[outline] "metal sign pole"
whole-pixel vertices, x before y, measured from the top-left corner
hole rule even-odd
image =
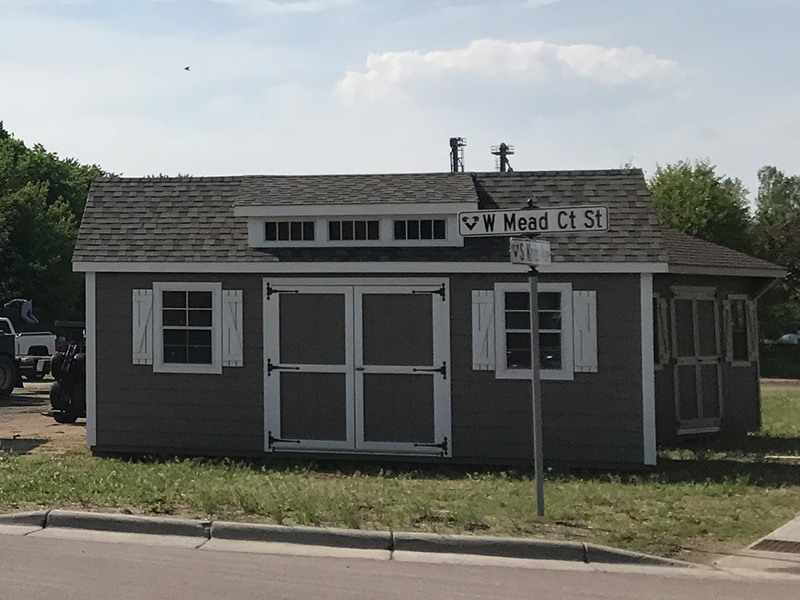
[[[537,516],[544,516],[544,486],[542,430],[542,413],[540,367],[538,299],[538,271],[532,265],[529,272],[530,287],[531,351],[533,434]]]

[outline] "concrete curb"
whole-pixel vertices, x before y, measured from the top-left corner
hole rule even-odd
[[[39,527],[43,529],[60,528],[155,535],[194,537],[206,540],[223,540],[282,543],[395,552],[442,553],[542,560],[571,561],[584,563],[645,565],[696,568],[700,565],[597,545],[578,542],[480,536],[444,535],[430,533],[392,532],[222,522],[202,521],[197,520],[58,510],[50,510],[0,515],[0,525],[25,525]]]

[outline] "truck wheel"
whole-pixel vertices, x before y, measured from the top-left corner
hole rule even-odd
[[[59,423],[68,424],[73,423],[77,420],[78,416],[77,412],[71,408],[66,410],[54,413],[53,416],[54,420]]]
[[[16,365],[10,357],[6,355],[0,355],[0,398],[8,397],[12,392],[15,386],[17,379]]]

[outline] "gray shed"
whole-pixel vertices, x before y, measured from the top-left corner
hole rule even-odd
[[[87,367],[87,441],[94,452],[169,453],[188,455],[345,457],[526,465],[532,458],[527,268],[509,263],[508,238],[462,238],[458,232],[458,212],[526,206],[529,198],[539,207],[602,205],[609,207],[608,233],[550,235],[554,263],[541,269],[539,308],[545,460],[550,464],[632,468],[656,464],[656,442],[703,432],[743,433],[760,426],[755,298],[783,270],[766,262],[659,227],[640,170],[546,172],[154,178],[101,178],[92,184],[73,259],[75,270],[86,273]]]

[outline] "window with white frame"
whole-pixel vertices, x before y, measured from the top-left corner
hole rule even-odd
[[[180,373],[220,373],[222,365],[221,330],[221,283],[155,283],[153,287],[154,371]]]
[[[496,361],[496,377],[501,378],[530,378],[531,354],[530,286],[525,283],[499,283],[495,285]],[[542,379],[573,379],[573,367],[572,294],[570,284],[544,283],[538,289],[539,361]]]
[[[353,241],[376,240],[380,240],[380,233],[379,220],[369,220],[362,219],[358,220],[328,220],[329,241]]]
[[[755,303],[744,295],[730,295],[724,301],[724,308],[726,332],[726,341],[727,359],[734,366],[749,366],[758,358],[757,321]]]
[[[671,336],[669,326],[668,314],[669,310],[667,300],[658,294],[654,294],[653,299],[653,331],[654,353],[654,365],[656,369],[661,369],[669,363],[670,357],[670,344]]]
[[[446,228],[445,219],[395,219],[393,224],[394,236],[394,240],[442,240],[446,239]]]
[[[313,241],[315,238],[315,225],[314,221],[266,221],[264,225],[264,240],[268,242],[273,241]]]

